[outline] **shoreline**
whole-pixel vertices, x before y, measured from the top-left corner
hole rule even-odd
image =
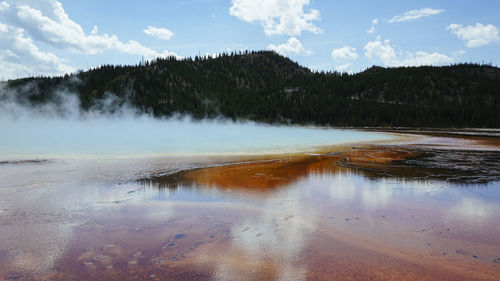
[[[491,181],[500,181],[500,162],[491,158],[489,163],[476,164],[476,169],[484,171],[485,167],[494,166],[499,174],[491,173],[484,175],[473,173],[464,174],[456,165],[453,155],[462,153],[461,158],[470,158],[471,156],[496,158],[500,159],[500,139],[490,142],[483,137],[475,137],[472,142],[460,147],[444,147],[437,144],[429,144],[419,145],[418,141],[426,140],[426,135],[404,134],[399,134],[397,139],[376,141],[356,142],[339,145],[318,147],[310,153],[300,153],[261,155],[240,161],[227,161],[223,163],[179,171],[172,175],[145,178],[139,180],[156,182],[160,185],[170,182],[181,182],[185,184],[200,184],[224,186],[236,186],[240,183],[247,183],[247,187],[255,185],[260,188],[267,185],[283,185],[292,182],[302,175],[313,172],[335,172],[343,168],[362,172],[365,176],[382,177],[398,177],[416,180],[427,179],[449,180],[465,183],[485,183]],[[432,156],[439,157],[440,165],[445,167],[432,174],[432,170],[437,168],[427,164]],[[261,181],[257,182],[254,177],[245,175],[255,168]],[[463,137],[452,135],[449,139],[463,139]],[[486,151],[478,151],[478,144],[480,148],[487,147]],[[282,169],[286,169],[286,175],[283,175]],[[411,168],[411,172],[406,171]]]

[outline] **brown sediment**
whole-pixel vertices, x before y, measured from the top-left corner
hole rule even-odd
[[[417,148],[401,146],[397,147],[375,147],[362,148],[359,153],[354,153],[353,157],[349,158],[344,161],[339,162],[340,166],[351,168],[372,177],[394,177],[411,179],[416,180],[438,180],[455,182],[460,183],[473,183],[478,184],[491,182],[500,180],[500,151],[494,150],[488,150],[484,151],[478,150],[449,149],[429,148]],[[376,160],[367,161],[369,158],[375,158]],[[361,158],[357,158],[359,154],[363,154]]]
[[[349,170],[373,177],[395,177],[422,180],[434,179],[466,183],[484,183],[500,179],[500,151],[486,151],[448,150],[413,148],[408,146],[368,145],[362,146],[341,147],[335,152],[307,155],[301,155],[270,160],[258,160],[179,172],[173,175],[166,176],[149,179],[162,187],[174,187],[179,184],[193,184],[228,189],[239,189],[257,191],[263,191],[290,184],[312,173],[335,173]]]
[[[386,168],[395,161],[403,160],[409,157],[415,156],[416,152],[410,149],[367,145],[359,147],[338,147],[335,152],[296,155],[272,160],[258,160],[213,167],[183,171],[172,175],[156,177],[149,179],[161,187],[170,187],[180,184],[194,184],[208,186],[217,186],[217,188],[244,189],[259,190],[263,191],[290,184],[312,173],[333,173],[340,172],[352,167],[361,168],[370,168],[376,166]]]
[[[339,234],[333,236],[329,233],[323,233],[317,240],[311,253],[311,269],[308,279],[317,280],[328,280],[332,278],[336,280],[495,280],[500,274],[499,268],[491,264],[467,260],[460,258],[443,256],[441,252],[430,256],[422,250],[408,249],[382,241],[359,236],[355,237]],[[328,258],[319,258],[318,252],[327,254]]]
[[[337,156],[303,156],[303,157],[279,159],[268,161],[257,161],[249,163],[224,166],[190,171],[185,173],[182,177],[188,182],[192,182],[199,185],[216,186],[219,188],[237,188],[257,190],[266,190],[286,185],[294,182],[312,172],[332,171],[337,169],[336,162],[341,158]]]

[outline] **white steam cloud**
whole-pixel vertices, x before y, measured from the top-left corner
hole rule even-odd
[[[292,152],[309,150],[312,146],[329,145],[360,140],[386,139],[386,135],[353,131],[263,125],[252,122],[233,122],[220,119],[212,120],[193,121],[189,117],[155,118],[147,114],[140,114],[131,106],[122,103],[111,93],[88,111],[82,111],[77,96],[62,88],[54,93],[55,102],[34,106],[19,98],[19,91],[7,90],[4,84],[0,91],[0,127],[2,131],[0,142],[0,159],[23,159],[70,157],[125,157],[158,155],[171,156],[271,153]]]

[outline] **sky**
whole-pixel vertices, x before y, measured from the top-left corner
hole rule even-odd
[[[461,1],[424,0],[416,1],[369,0],[365,1],[302,0],[124,0],[0,0],[0,80],[39,75],[59,75],[87,69],[106,64],[135,64],[144,59],[149,60],[159,57],[174,56],[181,58],[200,56],[215,56],[219,53],[246,50],[273,50],[315,71],[334,71],[356,73],[374,65],[389,67],[427,65],[443,65],[466,62],[500,65],[500,0]]]

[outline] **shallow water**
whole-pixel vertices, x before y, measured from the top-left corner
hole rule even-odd
[[[193,122],[189,120],[167,119],[157,119],[146,116],[103,117],[83,119],[66,119],[14,117],[2,117],[0,112],[0,126],[2,133],[0,140],[0,159],[9,160],[13,158],[58,158],[91,157],[95,158],[110,157],[178,156],[257,154],[281,153],[311,150],[312,146],[337,145],[343,143],[394,139],[392,135],[382,133],[335,129],[262,125],[252,122],[238,123],[227,121],[203,121]]]
[[[496,280],[500,274],[500,184],[495,182],[479,185],[450,183],[441,181],[421,181],[393,178],[369,178],[348,169],[322,164],[323,169],[306,169],[298,175],[288,175],[289,180],[263,188],[198,181],[159,181],[156,177],[175,171],[213,165],[214,159],[194,158],[146,158],[101,160],[87,159],[53,159],[41,162],[17,162],[0,165],[0,279],[13,280],[47,279],[54,280],[121,280],[125,279],[226,280],[258,280],[353,279],[470,280]],[[253,177],[265,177],[264,182],[273,182],[274,173],[261,172],[269,164],[262,162],[249,163],[248,171],[238,181],[252,183]],[[293,172],[291,157],[283,156],[279,161]],[[256,165],[262,165],[261,171],[250,171]]]

